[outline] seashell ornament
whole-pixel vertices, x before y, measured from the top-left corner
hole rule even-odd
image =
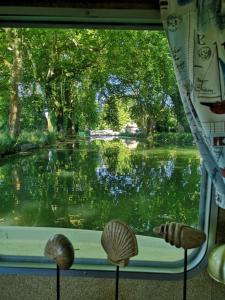
[[[138,254],[138,246],[135,234],[129,226],[123,222],[119,220],[115,219],[116,220],[112,220],[105,225],[101,238],[101,242],[102,246],[107,254],[109,261],[113,264],[119,266],[124,266],[128,265],[130,258]]]
[[[218,282],[225,284],[225,245],[223,244],[221,245],[216,245],[211,251],[208,258],[208,266],[207,270],[209,275],[215,280]]]
[[[163,224],[158,227],[154,228],[153,230],[155,234],[162,235],[165,240],[165,241],[178,248],[182,247],[184,249],[190,249],[199,247],[205,242],[206,238],[206,236],[204,232],[196,229],[184,224],[171,222],[173,223],[171,223]]]
[[[55,260],[58,267],[65,270],[70,268],[73,263],[74,259],[74,249],[72,244],[69,239],[65,236],[61,234],[57,234],[55,235],[49,239],[45,247],[44,254],[44,255],[50,259],[51,259]]]

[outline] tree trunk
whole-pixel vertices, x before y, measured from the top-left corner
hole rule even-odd
[[[52,124],[50,115],[47,113],[44,115],[46,116],[47,124],[47,129],[49,133],[50,131],[50,133],[54,131],[53,125]]]
[[[149,134],[149,133],[154,131],[155,129],[155,124],[154,120],[153,120],[149,117],[147,118],[146,129],[146,133]]]
[[[21,37],[19,37],[17,29],[8,29],[8,32],[10,44],[10,48],[12,49],[13,55],[13,62],[11,66],[11,94],[10,99],[9,116],[8,123],[9,133],[11,137],[16,137],[19,135],[20,131],[20,118],[21,110],[19,90],[19,86],[21,82],[22,68],[22,59],[20,47],[21,45]]]
[[[75,123],[74,129],[74,133],[77,134],[78,134],[79,130],[79,123]]]
[[[184,128],[182,130],[185,132],[190,132],[190,128],[184,111],[183,106],[179,93],[178,89],[177,92],[171,95],[170,94],[173,103],[174,105],[174,111],[177,119],[178,125],[179,123],[180,128]]]
[[[73,133],[73,125],[72,121],[70,117],[68,117],[67,122],[67,134],[72,135]]]
[[[57,113],[56,122],[56,124],[57,132],[64,133],[64,115],[63,108],[60,108]]]

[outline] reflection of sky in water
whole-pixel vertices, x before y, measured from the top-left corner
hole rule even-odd
[[[171,177],[175,167],[174,165],[174,161],[170,160],[166,162],[164,166],[164,169],[166,177],[170,178]]]
[[[110,172],[105,163],[103,158],[101,156],[100,165],[96,169],[96,175],[99,183],[103,186],[106,182],[108,193],[115,197],[121,194],[126,194],[130,187],[132,191],[138,193],[140,192],[143,186],[143,180],[136,180],[135,174],[137,170],[134,166],[129,172],[129,174],[118,174],[115,172]],[[161,161],[159,165],[154,168],[150,168],[149,178],[157,176],[158,168],[159,170],[161,166],[163,170],[163,176],[158,177],[158,181],[162,183],[164,182],[166,178],[170,179],[175,171],[176,166],[175,165],[175,159],[171,159],[163,162]],[[183,171],[191,176],[192,172],[192,166],[193,165],[189,164],[183,167]],[[189,181],[184,176],[181,176],[185,178],[179,178],[184,181],[182,183],[183,187],[187,185]],[[155,196],[157,191],[152,190],[147,194],[150,196]],[[143,161],[139,164],[144,168],[148,165]],[[201,167],[199,166],[197,170],[200,175]]]
[[[201,174],[202,174],[202,166],[200,164],[198,167],[198,173]]]
[[[188,174],[192,175],[191,174],[191,166],[190,163],[187,167],[187,170]]]
[[[131,172],[133,174],[129,174],[119,175],[117,173],[113,173],[109,171],[107,167],[104,163],[102,159],[101,161],[101,165],[100,166],[96,168],[96,175],[100,184],[104,184],[105,181],[106,183],[109,188],[108,190],[111,195],[116,196],[127,192],[127,188],[130,187],[136,188],[136,192],[139,192],[140,188],[142,184],[138,186],[134,178],[133,180],[132,175],[135,175],[136,171],[134,168]],[[118,185],[119,186],[121,187],[119,189]]]

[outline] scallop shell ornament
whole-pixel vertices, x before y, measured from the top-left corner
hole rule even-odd
[[[54,259],[58,265],[59,269],[63,269],[65,270],[70,268],[73,263],[74,259],[74,249],[72,244],[69,239],[65,236],[61,234],[57,234],[55,235],[49,239],[45,247],[44,254],[44,255],[50,259]]]
[[[108,257],[108,260],[113,264],[119,266],[125,266],[129,263],[129,259],[134,256],[138,255],[138,246],[135,234],[130,227],[123,222],[119,220],[112,220],[106,224],[101,237],[101,243]]]
[[[205,242],[206,238],[206,236],[204,232],[196,229],[184,224],[178,223],[166,223],[168,224],[163,224],[158,227],[154,228],[153,232],[159,235],[162,235],[165,240],[165,241],[178,248],[190,249],[199,247]]]

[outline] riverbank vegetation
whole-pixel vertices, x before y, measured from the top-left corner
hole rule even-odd
[[[185,135],[189,130],[179,95],[166,38],[164,32],[150,31],[99,30],[20,29],[7,29],[0,29],[0,154],[9,152],[26,142],[42,145],[49,143],[58,137],[73,135],[95,129],[112,129],[119,132],[131,121],[136,123],[142,135],[147,136],[149,140],[155,135],[161,136],[170,132]]]

